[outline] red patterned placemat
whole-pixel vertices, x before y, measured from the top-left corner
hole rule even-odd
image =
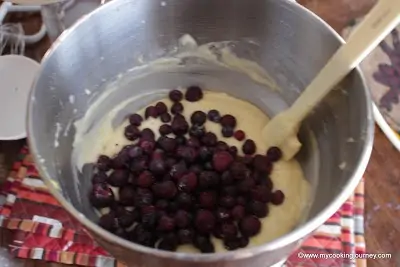
[[[5,197],[4,202],[0,209],[0,226],[14,230],[14,238],[10,246],[10,252],[16,257],[33,259],[85,266],[107,267],[124,266],[119,263],[91,239],[75,219],[65,211],[51,195],[41,180],[36,170],[28,149],[24,148],[21,152],[19,159],[14,165],[7,181],[0,192]],[[327,222],[316,230],[313,235],[305,241],[300,249],[292,254],[285,265],[289,267],[340,267],[365,267],[367,262],[363,259],[354,259],[347,257],[322,258],[305,259],[311,254],[346,254],[365,253],[365,247],[363,222],[364,206],[364,185],[362,180],[353,195]]]

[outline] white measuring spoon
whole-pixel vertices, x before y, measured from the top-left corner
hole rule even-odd
[[[269,147],[276,146],[282,150],[284,159],[289,160],[297,153],[301,146],[297,138],[297,134],[301,123],[313,108],[352,70],[391,32],[400,22],[400,0],[380,0],[351,35],[346,44],[343,44],[309,85],[303,92],[290,108],[275,116],[263,129],[263,135]]]

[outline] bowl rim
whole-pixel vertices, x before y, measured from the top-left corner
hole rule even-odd
[[[192,262],[208,262],[225,261],[245,259],[256,256],[265,252],[272,251],[293,244],[300,245],[301,241],[320,226],[334,214],[351,195],[361,180],[368,163],[372,151],[374,135],[374,120],[372,114],[372,98],[364,77],[358,65],[354,70],[361,80],[366,100],[366,104],[367,122],[363,148],[356,167],[350,174],[350,178],[336,198],[320,212],[311,219],[299,227],[280,237],[262,245],[253,247],[244,248],[239,250],[209,254],[200,254],[177,252],[169,252],[143,246],[121,238],[105,230],[87,218],[77,210],[66,200],[53,182],[38,155],[39,149],[32,136],[34,122],[31,120],[33,105],[32,97],[38,89],[37,85],[40,75],[37,75],[28,99],[27,120],[28,145],[29,145],[33,159],[40,175],[43,179],[50,192],[72,216],[80,222],[89,232],[93,233],[96,237],[112,244],[118,244],[126,249],[163,258]],[[129,2],[131,0],[123,0],[121,1],[111,1],[99,7],[79,20],[72,26],[64,31],[51,46],[42,59],[41,67],[39,73],[40,74],[50,58],[61,42],[90,18],[99,14],[113,4],[114,8]],[[321,18],[306,8],[292,0],[280,0],[285,7],[289,9],[296,9],[296,12],[301,12],[329,31],[341,44],[345,43],[344,39],[330,26]]]

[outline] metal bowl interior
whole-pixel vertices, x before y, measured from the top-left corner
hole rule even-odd
[[[269,73],[281,90],[274,92],[267,90],[239,75],[235,78],[230,71],[222,72],[228,77],[219,88],[253,103],[270,115],[280,111],[269,106],[271,99],[282,102],[281,109],[291,104],[326,62],[342,42],[339,36],[321,20],[297,4],[283,0],[248,1],[232,0],[228,6],[225,0],[190,0],[182,1],[114,0],[95,11],[66,31],[53,45],[42,62],[41,71],[33,87],[29,101],[28,120],[28,133],[30,146],[39,170],[51,191],[68,211],[110,252],[133,266],[150,265],[183,266],[189,262],[200,265],[218,262],[219,266],[267,265],[275,263],[287,256],[307,234],[314,230],[333,214],[353,191],[365,169],[372,149],[373,125],[370,96],[359,71],[355,69],[315,110],[304,123],[302,135],[303,147],[298,156],[304,170],[314,189],[313,201],[307,218],[290,233],[263,246],[233,252],[210,255],[199,255],[165,252],[146,248],[123,240],[101,229],[93,221],[97,217],[85,199],[90,185],[88,176],[91,171],[78,172],[71,161],[75,129],[70,122],[82,117],[96,98],[114,81],[129,69],[161,57],[178,46],[178,39],[185,34],[190,34],[201,44],[212,42],[235,41],[238,56],[258,63]],[[161,89],[188,85],[195,82],[208,86],[212,81],[204,78],[209,70],[199,68],[160,73],[145,80],[128,80],[112,94],[105,110],[128,97],[152,90],[156,93]],[[317,151],[306,133],[308,128],[316,140]],[[140,105],[147,104],[158,94],[141,101]],[[174,75],[179,75],[180,82],[170,79]],[[79,187],[76,183],[76,176],[79,181]],[[75,100],[71,102],[71,94]]]

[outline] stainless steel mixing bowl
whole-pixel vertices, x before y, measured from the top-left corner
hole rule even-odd
[[[373,140],[373,120],[371,114],[371,99],[359,69],[352,72],[341,85],[339,89],[329,95],[303,125],[312,130],[319,152],[313,148],[311,139],[303,135],[303,147],[298,157],[307,177],[313,185],[315,195],[309,212],[304,221],[288,234],[265,245],[226,253],[203,255],[166,252],[148,248],[123,240],[98,227],[93,221],[97,217],[86,201],[86,193],[90,186],[89,171],[78,172],[71,161],[72,146],[76,130],[70,122],[83,116],[93,100],[100,96],[107,83],[133,67],[142,64],[143,60],[156,59],[178,45],[178,39],[184,34],[190,34],[201,43],[230,40],[238,50],[238,55],[256,62],[267,70],[281,90],[272,93],[262,87],[248,82],[248,86],[237,88],[234,75],[220,88],[256,104],[267,113],[275,113],[265,103],[277,96],[288,104],[292,103],[342,42],[341,38],[323,21],[296,3],[284,0],[187,0],[183,1],[169,0],[115,0],[101,7],[61,35],[51,48],[42,62],[41,71],[33,88],[29,102],[28,129],[30,146],[41,175],[53,194],[61,203],[90,233],[105,249],[130,266],[257,266],[270,266],[284,259],[301,244],[302,240],[332,215],[353,191],[360,180],[369,159]],[[109,97],[106,108],[131,96],[153,89],[187,85],[195,79],[201,83],[206,75],[181,68],[181,81],[171,80],[167,74],[153,76],[149,79],[126,84]],[[79,177],[79,186],[76,181],[74,177]]]

